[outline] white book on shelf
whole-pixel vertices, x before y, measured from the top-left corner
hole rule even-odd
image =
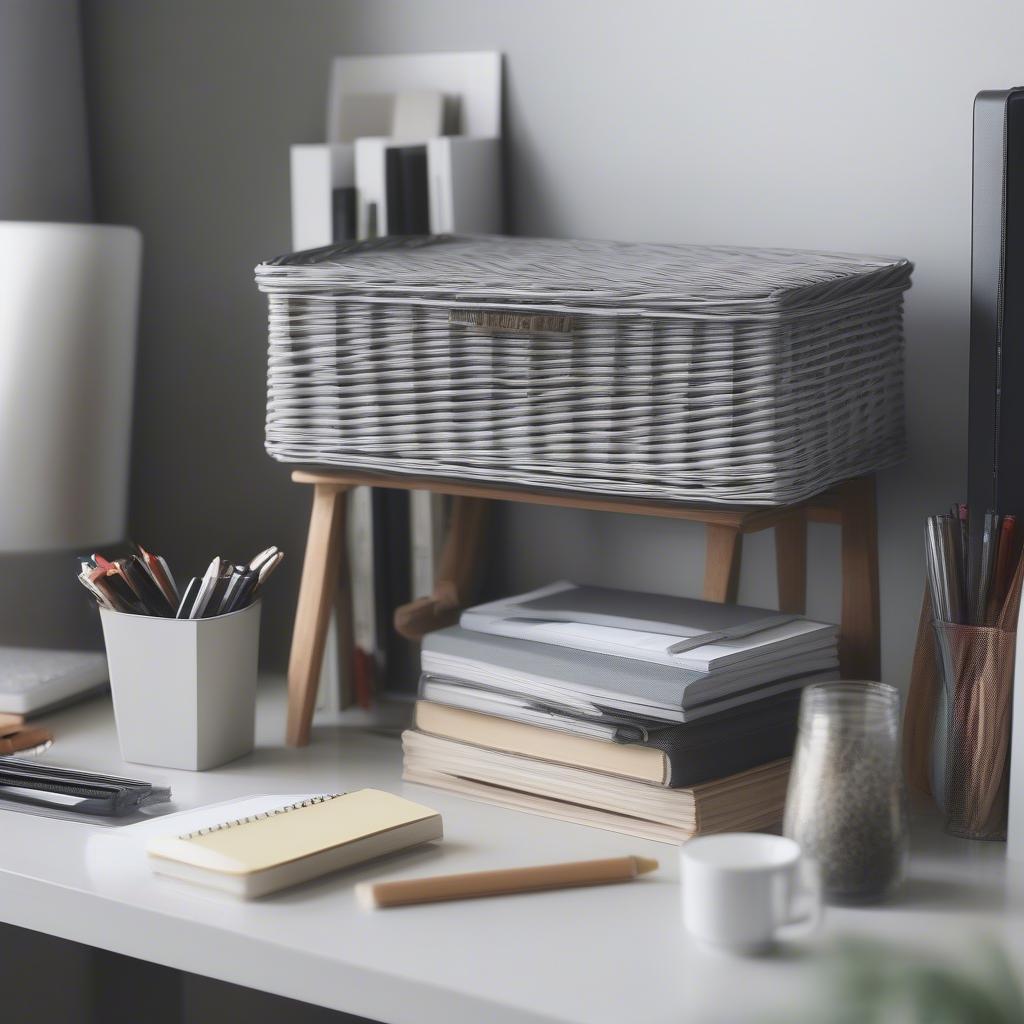
[[[370,487],[356,487],[349,494],[349,513],[347,517],[349,566],[352,601],[351,613],[352,619],[353,645],[357,651],[373,660],[378,644],[374,568],[373,493]]]
[[[395,111],[395,96],[390,92],[360,92],[349,90],[329,100],[330,118],[326,137],[330,143],[351,143],[361,137],[390,135]]]
[[[317,712],[331,714],[341,710],[345,702],[343,690],[349,671],[342,663],[341,625],[338,615],[335,613],[330,616],[315,706]]]
[[[331,244],[334,240],[334,189],[354,185],[354,146],[340,144],[292,145],[290,155],[292,231],[292,245],[295,252]]]
[[[431,233],[499,234],[503,229],[503,215],[501,163],[501,139],[496,137],[486,138],[447,136],[427,140],[428,194]]]
[[[438,90],[412,90],[401,92],[395,95],[390,131],[390,135],[399,141],[410,140],[414,141],[444,134],[444,95]]]
[[[437,580],[437,571],[446,523],[446,496],[423,490],[410,491],[411,577],[411,590],[413,599],[431,595]]]
[[[501,55],[495,51],[337,57],[332,61],[328,95],[326,137],[331,142],[349,141],[356,136],[371,134],[366,125],[382,125],[371,130],[373,134],[385,134],[393,129],[384,127],[387,106],[373,102],[381,97],[426,90],[440,92],[445,98],[445,131],[463,136],[496,137],[501,134]],[[388,124],[393,122],[394,112],[392,107]]]

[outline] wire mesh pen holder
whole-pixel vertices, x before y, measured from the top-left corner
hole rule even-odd
[[[946,828],[949,833],[971,839],[1006,840],[1007,828],[1012,697],[1016,639],[1016,633],[994,627],[962,625],[933,620],[939,682],[934,754],[936,767],[932,782],[934,794],[947,819]]]

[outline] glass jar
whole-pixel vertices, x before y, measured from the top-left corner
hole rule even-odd
[[[798,842],[805,856],[817,864],[825,897],[831,903],[867,903],[884,899],[896,889],[904,877],[908,849],[906,805],[900,758],[900,701],[897,689],[882,683],[847,681],[809,685],[802,694],[798,736],[785,808],[784,834]]]
[[[1002,841],[1006,839],[1009,804],[1010,745],[1013,709],[1012,693],[1016,655],[1016,633],[997,628],[933,622],[939,677],[933,747],[931,786],[937,803],[947,816],[947,832],[964,838]]]

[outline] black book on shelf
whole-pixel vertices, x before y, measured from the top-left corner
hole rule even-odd
[[[389,147],[386,152],[385,166],[386,222],[388,235],[424,235],[430,233],[428,201],[427,168],[427,151],[425,145]]]
[[[353,185],[332,189],[332,237],[335,242],[354,240],[358,237],[357,232],[356,207],[356,190]]]
[[[379,688],[393,694],[415,695],[418,683],[418,652],[411,643],[399,635],[394,626],[394,613],[397,607],[411,601],[410,501],[408,491],[374,488],[373,495],[374,601],[377,636],[375,675]]]
[[[398,151],[400,155],[403,227],[401,233],[408,235],[425,235],[430,233],[428,201],[427,166],[427,150],[425,145],[403,147]]]
[[[402,151],[401,147],[387,147],[385,158],[385,225],[387,235],[406,235],[405,223]]]

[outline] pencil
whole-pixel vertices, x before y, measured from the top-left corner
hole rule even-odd
[[[626,882],[658,868],[658,861],[643,857],[627,856],[617,858],[429,877],[380,883],[362,883],[356,886],[357,899],[365,908],[379,908],[575,887]]]
[[[992,581],[993,562],[997,540],[998,516],[990,510],[985,513],[982,537],[980,561],[978,572],[978,587],[975,597],[974,613],[972,617],[972,624],[984,626],[988,624],[986,618],[989,594]]]
[[[999,615],[1008,591],[1011,577],[1016,566],[1013,561],[1014,539],[1016,520],[1014,514],[1007,514],[1003,518],[1000,526],[995,558],[993,581],[987,613],[988,624],[994,624]]]

